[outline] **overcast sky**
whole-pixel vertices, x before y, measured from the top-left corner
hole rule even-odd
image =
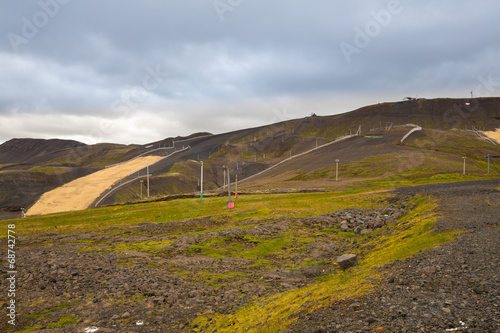
[[[147,143],[169,137],[203,131],[219,133],[306,116],[314,112],[320,115],[330,115],[349,111],[365,105],[411,97],[468,97],[473,89],[476,96],[500,96],[500,26],[498,22],[499,1],[411,0],[392,1],[274,0],[54,0],[18,1],[0,0],[0,143],[13,138],[56,138],[73,139],[85,142]]]

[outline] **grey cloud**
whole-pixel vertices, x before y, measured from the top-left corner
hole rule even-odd
[[[282,97],[292,96],[292,103],[306,109],[329,110],[326,96],[350,96],[357,100],[378,102],[410,94],[461,94],[474,88],[480,75],[495,74],[500,51],[497,17],[500,5],[493,2],[419,1],[401,0],[397,6],[401,10],[379,25],[379,31],[371,36],[368,44],[361,47],[354,42],[359,28],[362,32],[389,8],[391,1],[282,1],[243,0],[220,19],[212,0],[133,1],[129,0],[70,0],[65,4],[60,0],[25,0],[0,4],[0,21],[0,116],[18,123],[15,111],[28,115],[72,115],[80,117],[98,117],[129,125],[125,131],[107,134],[103,139],[130,143],[142,141],[137,136],[163,135],[160,126],[188,134],[192,131],[206,130],[219,132],[241,126],[265,124],[274,118],[268,114]],[[12,33],[22,36],[23,25],[44,9],[40,4],[58,4],[57,13],[49,17],[48,22],[14,52],[8,36]],[[70,135],[51,126],[27,128],[21,133],[31,136]],[[148,68],[158,69],[165,74],[158,86],[145,88],[145,78],[150,74]],[[136,124],[142,113],[161,124],[148,132]],[[358,47],[348,63],[341,49],[341,42]],[[340,98],[344,104],[330,108],[333,112],[348,111],[353,104],[346,98]],[[81,123],[93,129],[98,119]],[[7,140],[12,133],[1,132],[0,141]],[[304,110],[296,110],[296,115],[302,115]]]

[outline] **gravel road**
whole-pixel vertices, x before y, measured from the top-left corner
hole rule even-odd
[[[442,217],[434,227],[438,230],[460,229],[465,231],[457,240],[385,267],[386,281],[376,292],[361,299],[345,300],[301,318],[288,332],[430,332],[500,332],[500,180],[491,180],[457,183],[441,184],[397,189],[396,193],[403,196],[419,193],[425,193],[439,200],[438,212]]]

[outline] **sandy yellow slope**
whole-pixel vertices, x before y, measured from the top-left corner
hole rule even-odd
[[[483,134],[487,136],[491,139],[495,141],[500,144],[500,131],[498,130],[494,131],[490,131],[482,132]]]
[[[87,176],[79,178],[53,190],[45,193],[42,196],[29,210],[27,215],[36,215],[53,213],[58,212],[73,211],[86,209],[102,193],[112,186],[111,185],[122,178],[155,162],[162,158],[157,156],[149,156],[135,159],[126,163],[98,171]]]

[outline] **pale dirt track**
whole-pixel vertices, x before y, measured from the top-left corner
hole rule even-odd
[[[481,132],[485,135],[491,139],[495,141],[500,144],[500,131],[496,130],[498,131],[491,131]]]
[[[87,176],[79,178],[51,191],[44,193],[41,197],[28,211],[27,215],[38,215],[70,211],[82,210],[88,208],[98,196],[112,186],[112,184],[132,173],[145,167],[149,164],[154,163],[162,158],[158,156],[149,156],[135,159],[131,161],[116,166],[101,170]]]

